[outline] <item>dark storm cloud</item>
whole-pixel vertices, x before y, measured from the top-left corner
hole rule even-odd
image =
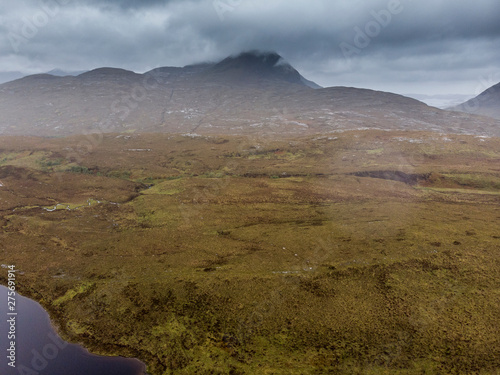
[[[104,65],[142,71],[158,66],[171,65],[177,66],[202,61],[214,61],[243,50],[258,49],[277,51],[305,75],[323,85],[351,85],[398,91],[417,89],[463,91],[497,68],[500,57],[500,2],[493,0],[459,1],[453,0],[296,0],[138,0],[20,0],[16,2],[0,0],[4,9],[0,19],[0,71],[22,71],[30,73],[56,67],[68,70],[89,69]]]

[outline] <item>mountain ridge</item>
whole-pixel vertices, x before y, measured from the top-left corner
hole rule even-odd
[[[304,83],[305,78],[277,53],[256,53],[252,51],[229,57],[217,63],[206,63],[176,67],[160,67],[141,74],[124,69],[107,67],[95,69],[76,76],[57,77],[45,74],[30,76],[0,85],[0,133],[18,135],[62,136],[94,132],[151,132],[223,134],[266,134],[270,135],[324,133],[363,128],[428,131],[500,136],[500,121],[464,113],[443,111],[416,100],[396,94],[358,88],[336,87],[314,89]]]

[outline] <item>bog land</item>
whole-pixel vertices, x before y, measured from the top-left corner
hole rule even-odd
[[[388,374],[499,373],[500,355],[500,139],[465,135],[447,135],[428,132],[357,130],[286,138],[184,134],[106,134],[89,141],[87,136],[60,138],[2,137],[0,153],[0,214],[2,259],[18,268],[17,285],[20,292],[40,302],[49,311],[63,338],[83,344],[95,353],[136,357],[147,363],[150,374]],[[7,284],[7,272],[2,272],[0,282]]]

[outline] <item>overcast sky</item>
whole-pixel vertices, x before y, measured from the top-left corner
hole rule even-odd
[[[86,70],[104,66],[118,67],[141,72],[160,66],[180,66],[205,61],[215,61],[244,50],[256,49],[276,51],[305,76],[323,86],[353,86],[409,94],[461,94],[474,95],[500,81],[500,0],[138,0],[0,0],[0,72],[19,71],[25,73],[45,72],[57,68],[69,71]]]

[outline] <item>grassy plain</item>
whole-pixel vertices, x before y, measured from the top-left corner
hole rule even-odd
[[[97,353],[138,357],[146,363],[151,374],[499,374],[500,363],[500,139],[418,132],[352,131],[312,137],[283,139],[218,136],[142,134],[112,134],[54,139],[7,137],[0,138],[0,186],[1,264],[13,264],[24,273],[18,279],[20,291],[38,301],[49,311],[64,338],[82,344]],[[2,273],[0,282],[6,284],[6,272]]]

